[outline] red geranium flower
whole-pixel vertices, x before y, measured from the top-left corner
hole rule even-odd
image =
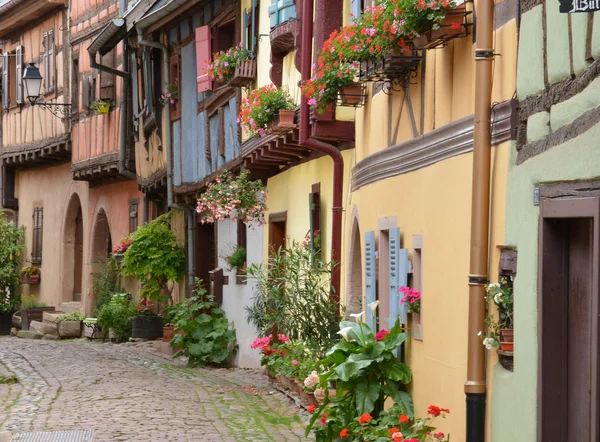
[[[404,415],[401,415],[400,417],[400,421],[401,423],[405,423],[409,421],[409,420],[408,416]]]
[[[316,406],[314,405],[310,405],[307,409],[308,412],[310,413],[314,413],[314,412],[316,408]]]
[[[359,421],[360,424],[364,424],[370,422],[372,419],[371,415],[368,413],[364,413],[364,414],[360,416]]]
[[[347,436],[349,432],[350,431],[346,428],[344,428],[340,433],[340,437],[343,438]]]

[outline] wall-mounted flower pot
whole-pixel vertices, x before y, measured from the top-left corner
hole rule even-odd
[[[377,59],[369,59],[362,61],[360,65],[359,82],[387,82],[392,83],[399,82],[411,74],[416,72],[419,65],[423,57],[415,52],[412,46],[408,45],[393,53],[389,53]]]
[[[132,320],[132,338],[159,339],[163,337],[163,329],[162,318],[155,316],[135,316]]]
[[[110,109],[110,103],[106,102],[99,102],[97,105],[96,109],[95,107],[95,113],[100,115],[104,114],[108,114]]]
[[[21,275],[20,279],[20,283],[22,284],[35,285],[39,285],[41,280],[41,275],[37,275],[33,274],[35,275]]]
[[[279,121],[278,123],[279,127],[294,128],[295,126],[294,122],[295,116],[295,110],[280,110],[279,113]]]
[[[236,66],[233,77],[228,84],[233,87],[247,87],[255,81],[257,68],[256,67],[256,60],[243,60]]]
[[[500,346],[502,351],[508,352],[512,352],[514,349],[514,343],[512,342],[500,342]]]
[[[437,47],[442,46],[450,40],[456,38],[468,36],[468,25],[465,18],[471,12],[466,10],[466,6],[462,4],[453,9],[447,9],[446,16],[440,25],[438,29],[430,29],[426,31],[420,36],[413,39],[412,43],[416,49],[433,49]]]
[[[342,106],[355,107],[359,107],[364,104],[364,100],[366,95],[364,86],[358,83],[353,83],[349,85],[339,88],[338,93],[339,98],[337,103]]]
[[[501,337],[501,341],[503,342],[512,343],[514,338],[513,337],[514,330],[512,329],[503,329],[500,331]]]

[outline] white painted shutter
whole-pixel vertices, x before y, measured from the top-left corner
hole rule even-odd
[[[10,91],[9,82],[9,60],[10,58],[8,53],[4,53],[2,59],[2,105],[6,110],[9,105],[9,89]]]
[[[50,85],[48,71],[49,71],[48,64],[48,33],[44,31],[43,36],[43,40],[42,44],[43,50],[42,58],[43,74],[43,82],[44,94],[48,90]]]
[[[48,64],[49,90],[54,90],[55,86],[55,69],[54,46],[54,33],[52,28],[48,33],[48,54],[47,56],[48,60]]]
[[[23,104],[23,83],[22,79],[23,75],[22,71],[23,63],[23,46],[19,45],[16,49],[16,79],[15,77],[16,85],[16,100],[17,104]]]
[[[375,251],[375,231],[370,231],[365,233],[365,297],[366,323],[371,327],[373,331],[376,331],[376,318],[373,317],[371,310],[367,305],[376,300],[376,274]]]

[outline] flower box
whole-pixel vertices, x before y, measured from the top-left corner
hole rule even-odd
[[[284,132],[290,129],[296,128],[296,124],[294,123],[295,115],[295,110],[280,110],[278,115],[271,123],[269,129],[270,132]]]
[[[360,65],[359,82],[376,82],[403,83],[403,81],[412,75],[416,75],[417,69],[423,57],[417,54],[411,46],[407,46],[398,53],[388,54],[377,59],[369,59],[362,61]]]
[[[41,275],[37,275],[33,274],[35,275],[21,275],[20,279],[20,283],[22,284],[35,285],[40,285]]]
[[[244,60],[239,62],[238,66],[236,66],[233,77],[228,84],[233,87],[248,87],[255,81],[257,69],[256,64],[256,60]]]
[[[468,24],[466,20],[467,15],[472,12],[467,11],[464,4],[452,9],[446,10],[446,16],[440,25],[439,29],[431,29],[426,31],[420,36],[415,38],[412,42],[415,49],[423,50],[432,49],[445,45],[448,41],[455,38],[466,37],[468,34]]]
[[[366,96],[366,86],[359,83],[354,83],[344,87],[339,88],[338,93],[338,99],[337,104],[341,106],[354,107],[360,107],[364,105]]]

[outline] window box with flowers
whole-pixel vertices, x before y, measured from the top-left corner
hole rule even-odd
[[[489,350],[495,347],[498,351],[500,364],[505,368],[512,371],[512,363],[514,346],[513,337],[513,290],[511,278],[502,278],[500,283],[494,283],[486,285],[486,302],[488,306],[488,315],[485,320],[487,328],[487,334],[480,330],[479,335],[483,341],[483,345]],[[496,312],[490,311],[492,305],[496,306]]]
[[[416,5],[421,15],[430,14],[433,10],[436,17],[432,23],[428,23],[427,19],[422,20],[423,24],[419,32],[421,34],[413,39],[413,44],[416,49],[433,49],[444,45],[450,40],[455,38],[466,37],[468,34],[468,28],[470,25],[467,21],[467,17],[471,12],[466,10],[465,4],[457,6],[453,2],[443,1],[434,1],[428,4],[424,0],[420,0]]]
[[[31,266],[27,267],[23,267],[20,272],[20,283],[22,284],[35,285],[39,285],[41,277],[41,272],[39,268]]]
[[[253,59],[253,54],[240,43],[239,46],[231,48],[226,51],[217,52],[213,56],[213,62],[206,67],[206,72],[211,79],[219,83],[228,84],[233,87],[248,87],[256,80],[256,60]]]
[[[265,225],[266,199],[266,190],[261,182],[249,180],[249,171],[244,171],[237,177],[228,172],[219,176],[207,186],[207,191],[200,196],[196,210],[200,215],[200,223],[212,223],[225,220],[228,216],[234,222],[239,220],[247,224],[257,223],[259,225]]]
[[[251,135],[258,134],[262,136],[266,135],[269,128],[271,131],[292,129],[296,127],[294,120],[295,116],[295,104],[289,93],[282,89],[270,84],[254,90],[245,97],[242,102],[241,109],[237,122]]]
[[[124,254],[131,245],[133,240],[129,237],[127,237],[122,239],[121,240],[119,244],[113,248],[113,256],[118,266],[120,267],[122,261],[124,256]]]

